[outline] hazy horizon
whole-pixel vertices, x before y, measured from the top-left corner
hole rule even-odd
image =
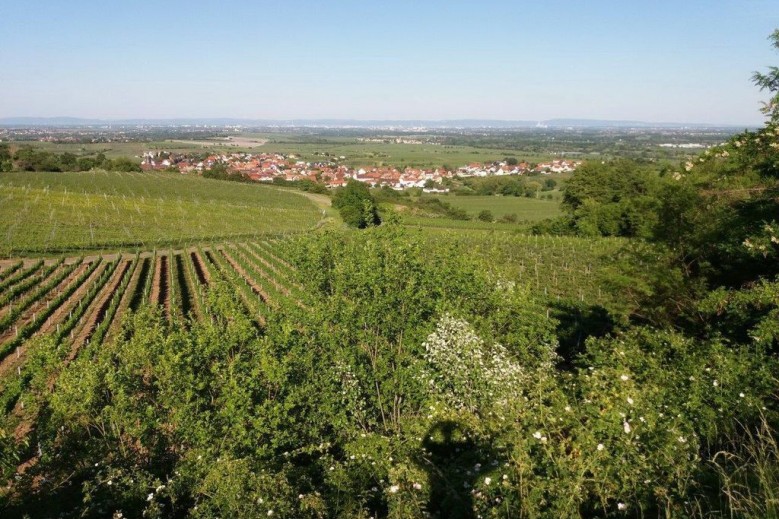
[[[197,125],[263,127],[261,126],[305,127],[380,128],[399,127],[408,129],[427,126],[431,128],[475,128],[516,129],[561,129],[573,127],[585,129],[612,128],[661,128],[674,129],[697,128],[757,128],[761,124],[712,124],[704,122],[649,121],[561,118],[541,120],[471,119],[318,119],[299,118],[295,119],[262,119],[231,117],[198,118],[194,117],[166,118],[158,119],[152,118],[110,119],[73,117],[69,116],[41,117],[17,116],[19,117],[0,117],[0,126],[9,127],[58,127],[89,127],[106,125],[133,126],[157,125],[164,126],[186,126]]]
[[[760,125],[764,119],[758,108],[769,97],[751,83],[751,75],[779,61],[766,37],[779,25],[773,0],[660,2],[631,5],[615,1],[530,3],[493,0],[482,2],[397,2],[379,6],[348,0],[327,5],[303,0],[279,3],[230,1],[203,5],[174,0],[161,5],[145,0],[105,8],[105,3],[88,0],[65,3],[42,0],[33,8],[20,2],[6,6],[0,25],[3,40],[0,118],[37,117],[73,117],[91,119],[261,119],[272,120],[319,119],[364,120],[522,120],[583,119],[734,126]]]

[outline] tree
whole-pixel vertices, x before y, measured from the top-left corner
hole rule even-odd
[[[140,172],[141,170],[140,165],[128,158],[124,157],[120,157],[113,160],[106,160],[104,166],[107,170],[126,172]]]
[[[655,172],[632,161],[620,160],[614,162],[604,163],[588,162],[578,169],[566,184],[563,200],[563,207],[567,209],[574,221],[575,226],[580,234],[589,235],[648,237],[652,235],[658,218],[658,207],[660,202],[658,198],[659,177]]]
[[[376,203],[368,188],[364,183],[354,180],[350,180],[345,187],[337,191],[334,195],[332,204],[339,212],[342,218],[347,225],[361,229],[372,226],[379,225],[381,222],[378,212]]]
[[[77,157],[73,154],[69,152],[66,152],[59,156],[59,161],[63,170],[68,171],[73,171],[77,170]]]
[[[762,110],[775,123],[779,123],[779,67],[771,66],[766,74],[755,72],[752,78],[754,83],[762,90],[767,90],[774,95],[764,106]],[[779,29],[776,29],[769,37],[774,47],[779,50]]]

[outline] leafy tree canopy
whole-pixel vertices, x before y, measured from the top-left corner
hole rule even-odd
[[[381,222],[378,212],[377,205],[367,186],[363,183],[355,180],[350,180],[345,187],[337,190],[333,198],[332,205],[338,210],[345,223],[350,226],[361,229],[372,226],[379,225]]]

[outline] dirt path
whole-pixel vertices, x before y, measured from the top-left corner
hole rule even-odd
[[[314,202],[317,206],[323,209],[331,208],[332,204],[332,201],[330,197],[326,195],[307,192],[301,191],[300,194]]]
[[[154,267],[152,284],[149,303],[156,305],[164,303],[164,299],[161,299],[163,295],[163,284],[165,284],[165,291],[167,291],[166,275],[166,271],[163,271],[163,264],[167,264],[167,259],[162,255],[156,257]]]
[[[198,279],[199,284],[207,287],[210,283],[210,274],[206,268],[204,267],[203,260],[199,254],[196,250],[191,250],[193,251],[189,251],[191,260],[193,263],[196,275]]]

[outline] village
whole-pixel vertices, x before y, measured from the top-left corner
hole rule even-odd
[[[342,187],[351,179],[366,183],[372,187],[389,187],[396,190],[411,188],[421,188],[434,192],[447,190],[441,186],[445,178],[462,177],[478,177],[562,173],[573,172],[582,162],[560,159],[534,164],[509,159],[487,163],[473,163],[451,170],[440,168],[429,169],[408,167],[402,170],[392,166],[370,166],[354,168],[335,162],[307,162],[295,156],[273,153],[245,153],[211,154],[202,159],[183,154],[176,154],[163,151],[148,151],[143,154],[141,167],[145,170],[176,170],[183,174],[198,174],[220,165],[235,173],[239,173],[254,181],[263,182],[272,182],[276,180],[297,181],[306,180],[324,185],[329,188]],[[341,161],[347,157],[338,157]]]

